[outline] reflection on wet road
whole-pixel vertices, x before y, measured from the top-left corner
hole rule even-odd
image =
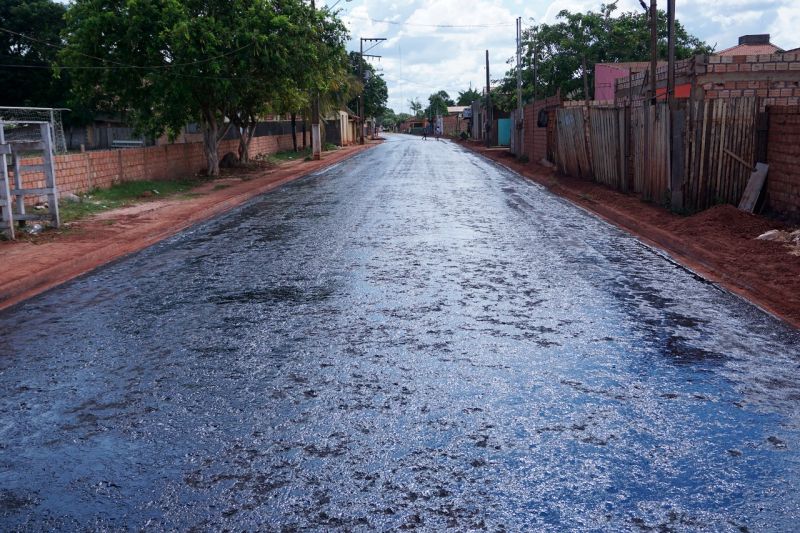
[[[258,199],[228,214],[0,314],[0,529],[342,529],[639,530],[790,530],[800,524],[800,336],[793,330],[682,269],[623,234],[522,179],[451,144],[396,136],[380,147]]]

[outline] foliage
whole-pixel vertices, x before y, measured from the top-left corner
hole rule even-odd
[[[169,0],[76,0],[67,13],[65,35],[68,44],[60,56],[65,65],[83,67],[75,73],[74,95],[99,109],[127,113],[139,131],[155,136],[165,132],[174,137],[187,122],[199,121],[202,127],[209,175],[219,174],[217,147],[227,128],[226,116],[240,128],[250,127],[269,102],[297,94],[301,90],[324,90],[332,72],[342,67],[346,32],[341,22],[327,11],[315,11],[301,0]]]
[[[423,108],[422,104],[417,98],[409,100],[409,107],[415,117],[419,118],[423,116],[422,112]]]
[[[59,202],[59,208],[62,221],[68,222],[86,217],[101,212],[141,202],[147,199],[157,199],[187,191],[197,186],[201,181],[188,179],[164,180],[155,181],[145,180],[120,183],[106,189],[95,189],[87,193],[80,195],[81,202]]]
[[[431,119],[437,116],[444,116],[448,115],[447,107],[456,105],[453,100],[452,100],[447,92],[443,90],[439,90],[428,97],[429,104],[425,110],[425,115]]]
[[[357,77],[363,73],[363,87],[362,94],[365,117],[378,117],[385,111],[388,98],[388,91],[386,83],[382,76],[377,74],[371,64],[365,60],[361,58],[359,52],[350,52],[351,73]],[[350,102],[349,107],[358,113],[358,99],[356,98]],[[359,69],[359,61],[362,65]]]
[[[456,101],[456,105],[463,106],[468,106],[472,104],[472,102],[481,99],[481,93],[471,87],[464,91],[459,91],[458,96]]]
[[[625,12],[615,16],[616,2],[601,5],[600,12],[575,13],[565,10],[559,12],[556,23],[533,25],[523,31],[523,99],[540,98],[553,95],[560,89],[562,94],[584,99],[584,74],[590,93],[594,85],[594,63],[615,62],[650,61],[650,32],[647,12]],[[680,23],[676,20],[676,59],[685,59],[695,54],[710,53],[711,49],[706,43],[688,33]],[[505,76],[493,97],[500,107],[510,109],[516,105],[516,69],[511,69]],[[658,11],[657,21],[659,58],[666,59],[668,33],[666,12]],[[537,79],[532,78],[535,69]]]
[[[18,67],[0,67],[3,80],[3,94],[2,105],[10,106],[65,107],[69,81],[65,76],[55,79],[50,67],[54,60],[61,42],[60,33],[64,26],[65,5],[50,0],[3,0],[0,4],[0,27],[9,31],[0,31],[0,65],[18,65]],[[36,68],[24,68],[23,65]]]

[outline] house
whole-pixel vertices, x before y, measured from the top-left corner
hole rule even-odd
[[[614,102],[615,84],[616,80],[622,78],[628,78],[629,76],[646,72],[650,69],[650,61],[645,62],[630,62],[608,63],[599,63],[595,64],[594,88],[594,100],[599,101]],[[667,62],[662,61],[657,63],[658,68],[662,67],[666,68]]]
[[[442,127],[444,135],[459,135],[460,133],[468,131],[469,119],[465,120],[464,114],[466,110],[471,109],[471,106],[448,106],[447,109],[448,114],[442,118]]]

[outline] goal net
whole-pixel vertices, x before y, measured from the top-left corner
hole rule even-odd
[[[65,153],[67,150],[61,114],[64,109],[52,108],[12,107],[0,107],[0,122],[4,122],[5,142],[22,142],[39,141],[41,137],[40,124],[47,121],[50,125],[54,148],[57,153]]]

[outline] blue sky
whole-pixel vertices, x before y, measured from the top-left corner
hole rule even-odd
[[[530,19],[551,23],[562,8],[573,11],[598,10],[602,1],[498,0],[416,0],[394,1],[368,0],[340,0],[336,7],[352,35],[351,50],[358,50],[358,37],[387,37],[387,41],[374,48],[370,53],[384,56],[381,60],[373,60],[373,64],[385,77],[389,90],[389,106],[397,112],[408,111],[408,99],[417,97],[424,103],[432,92],[443,88],[453,96],[471,85],[478,88],[485,83],[485,50],[489,48],[491,76],[496,79],[511,66],[505,62],[515,54],[515,18],[522,15],[524,25],[530,25]],[[677,0],[677,17],[689,32],[722,49],[737,44],[739,34],[770,33],[774,44],[787,49],[800,47],[800,0]],[[618,0],[618,11],[642,10],[637,0]],[[659,0],[659,7],[666,10],[666,0]],[[435,25],[472,26],[443,28]],[[327,0],[327,5],[333,5],[337,0]]]

